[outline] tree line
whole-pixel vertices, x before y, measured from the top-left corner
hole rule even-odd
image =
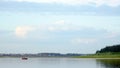
[[[106,46],[106,47],[101,49],[101,50],[96,51],[96,53],[100,53],[113,52],[120,52],[120,44],[116,45],[110,46]]]

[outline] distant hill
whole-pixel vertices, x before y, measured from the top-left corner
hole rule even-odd
[[[120,44],[116,45],[110,46],[106,46],[106,47],[101,49],[101,50],[96,51],[96,53],[100,53],[113,52],[120,52]]]

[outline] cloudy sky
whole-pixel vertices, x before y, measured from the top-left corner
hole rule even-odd
[[[95,53],[95,51],[107,46],[115,44],[120,44],[120,0],[0,0],[0,53],[39,53],[43,52],[70,53]]]

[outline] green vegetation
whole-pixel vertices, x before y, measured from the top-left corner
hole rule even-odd
[[[112,46],[108,46],[104,48],[103,48],[100,50],[96,51],[96,54],[94,54],[83,56],[77,56],[74,58],[120,58],[120,45],[114,45]]]
[[[100,50],[96,51],[96,53],[100,53],[111,52],[117,52],[115,53],[120,52],[120,44],[118,45],[108,46],[104,48],[103,48]]]
[[[94,54],[83,56],[77,56],[74,58],[120,58],[120,53],[100,53],[98,54]]]

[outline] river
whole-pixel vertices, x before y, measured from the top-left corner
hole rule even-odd
[[[0,68],[120,68],[120,59],[98,59],[82,58],[28,58],[28,60],[23,60],[20,58],[0,58]]]

